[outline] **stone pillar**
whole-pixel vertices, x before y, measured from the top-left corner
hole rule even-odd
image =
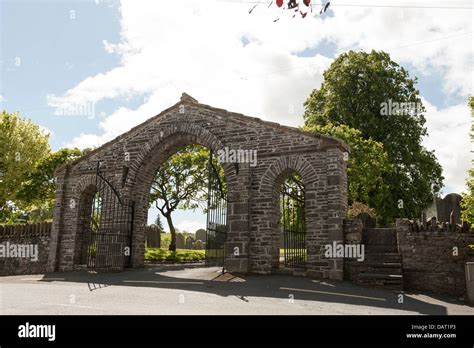
[[[397,218],[396,221],[396,228],[400,230],[401,231],[405,232],[409,232],[410,230],[410,223],[408,219],[404,218]]]
[[[397,218],[395,223],[397,231],[397,240],[398,250],[402,255],[402,261],[403,259],[403,250],[404,252],[402,245],[404,244],[403,241],[405,240],[404,236],[408,234],[410,234],[410,224],[409,219],[403,218]]]
[[[66,189],[70,167],[66,166],[64,170],[56,175],[56,183],[55,204],[53,210],[53,220],[51,230],[49,252],[46,268],[46,272],[54,272],[58,270],[60,246],[61,242],[60,238],[63,224],[64,214],[64,206],[67,204],[66,199]]]
[[[249,203],[250,180],[251,170],[249,164],[240,163],[238,173],[230,178],[228,178],[228,187],[231,191],[228,194],[228,227],[226,247],[225,246],[226,254],[225,267],[228,272],[247,273],[249,270],[249,230],[250,226]]]
[[[140,268],[144,266],[145,243],[146,239],[145,226],[146,226],[147,208],[149,193],[145,192],[141,192],[142,196],[136,197],[138,198],[134,205],[133,219],[132,240],[132,251],[131,266],[134,268]],[[138,195],[141,193],[136,193]]]
[[[327,159],[327,168],[326,187],[325,194],[327,201],[326,209],[327,213],[327,218],[325,222],[328,238],[327,243],[333,245],[333,243],[340,244],[344,244],[343,223],[347,213],[347,173],[346,169],[347,165],[343,151],[338,148],[333,148],[328,150],[326,155]],[[329,270],[324,273],[324,277],[333,280],[343,280],[344,276],[344,258],[329,258]],[[320,252],[324,253],[324,249]]]

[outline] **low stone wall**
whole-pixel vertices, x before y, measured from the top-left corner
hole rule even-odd
[[[404,285],[405,290],[415,290],[430,291],[441,294],[447,294],[453,296],[462,297],[466,295],[465,269],[465,262],[474,261],[474,250],[467,247],[474,244],[474,235],[473,231],[461,233],[462,232],[453,232],[411,231],[409,227],[409,222],[400,218],[397,222],[397,235],[399,250],[402,254],[402,258]]]
[[[39,223],[39,224],[4,226],[0,226],[0,276],[27,274],[36,274],[46,272],[46,266],[48,258],[50,241],[51,223]]]

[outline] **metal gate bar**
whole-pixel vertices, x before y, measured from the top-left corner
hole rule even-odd
[[[296,176],[293,176],[284,183],[280,192],[281,225],[283,229],[284,259],[284,266],[290,268],[306,268],[306,233],[305,222],[304,187],[302,183]]]
[[[90,268],[122,268],[131,266],[132,237],[134,214],[134,202],[124,202],[117,191],[100,170],[100,164],[98,162],[95,185],[96,190],[91,199],[86,201],[83,207],[82,215],[85,220],[83,224],[82,245],[80,263]]]
[[[225,247],[227,238],[227,196],[221,179],[218,171],[213,162],[213,154],[211,150],[209,159],[208,190],[207,219],[206,240],[206,255],[205,262],[207,266],[216,266],[223,267],[224,272],[226,251]]]

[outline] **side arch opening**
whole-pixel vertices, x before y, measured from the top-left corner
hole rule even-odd
[[[289,170],[283,173],[279,176],[274,194],[276,203],[278,201],[277,212],[277,237],[276,243],[278,247],[273,254],[273,267],[283,269],[305,269],[307,260],[306,231],[305,194],[305,186],[301,176],[297,171]]]
[[[78,223],[76,237],[74,259],[74,265],[87,265],[87,256],[91,237],[94,231],[97,233],[100,223],[100,214],[102,203],[102,198],[98,191],[97,187],[94,185],[88,185],[82,194],[79,203]]]
[[[120,270],[131,265],[131,243],[134,205],[133,201],[125,201],[120,197],[118,192],[100,169],[100,163],[98,163],[97,171],[95,177],[95,183],[87,186],[82,193],[79,200],[74,257],[74,268],[109,269]]]

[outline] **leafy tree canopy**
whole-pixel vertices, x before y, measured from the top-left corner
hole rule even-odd
[[[149,204],[154,204],[162,215],[166,218],[172,236],[169,250],[176,251],[176,236],[177,230],[174,226],[172,218],[172,213],[178,209],[187,209],[206,208],[208,181],[209,150],[199,145],[191,145],[184,147],[169,158],[159,169],[156,174],[151,190]],[[218,168],[217,163],[213,163],[215,167]],[[218,169],[222,175],[222,169]]]
[[[23,183],[34,169],[36,164],[48,155],[50,151],[50,147],[48,141],[49,136],[43,133],[38,125],[27,119],[22,117],[17,113],[9,113],[3,110],[0,117],[0,212],[0,218],[12,210],[12,202],[15,202]]]
[[[362,168],[366,159],[355,158],[351,171],[368,172],[369,183],[363,181],[357,182],[362,177],[352,175],[352,194],[359,190],[363,191],[361,201],[376,209],[377,213],[382,216],[381,223],[392,222],[397,217],[418,217],[424,208],[432,202],[433,196],[439,192],[443,185],[442,169],[433,152],[427,151],[421,144],[423,136],[427,135],[424,115],[425,109],[422,104],[419,92],[415,87],[417,80],[411,78],[406,70],[390,59],[388,53],[373,51],[369,53],[349,51],[338,56],[324,74],[324,80],[320,88],[313,90],[305,104],[305,128],[320,127],[348,126],[343,130],[350,133],[350,129],[357,129],[361,138],[369,141],[364,145],[371,146],[373,150],[383,144],[383,151],[380,151],[377,173],[382,170],[381,177],[382,183],[373,186],[375,176],[370,173],[373,164],[377,158],[366,164],[366,169]],[[352,157],[362,156],[357,151],[353,151]],[[388,165],[384,163],[387,155]]]
[[[356,202],[361,202],[376,207],[379,201],[383,201],[387,192],[388,188],[383,179],[383,174],[391,169],[391,165],[388,159],[388,155],[384,149],[383,144],[372,139],[364,139],[360,131],[343,124],[337,125],[329,123],[324,126],[317,125],[305,126],[305,130],[333,136],[346,142],[351,147],[351,153],[348,159],[348,182],[349,204]]]

